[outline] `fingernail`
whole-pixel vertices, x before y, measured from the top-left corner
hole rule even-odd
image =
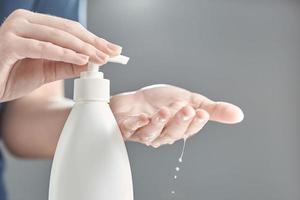
[[[180,115],[182,120],[185,121],[189,121],[195,114],[194,110],[186,109],[186,108],[182,110]]]
[[[173,144],[175,142],[172,140],[166,140],[165,143],[168,144]]]
[[[112,51],[116,52],[120,52],[121,54],[122,48],[122,47],[118,45],[108,42],[107,45],[108,48]]]
[[[100,51],[96,51],[97,58],[102,62],[105,62],[106,63],[109,57],[108,55]]]
[[[173,140],[167,137],[165,137],[160,140],[160,144],[171,144],[169,143],[173,142]]]
[[[145,139],[147,142],[151,142],[156,138],[156,134],[152,133],[153,134],[149,134],[149,135],[145,137]]]
[[[168,120],[165,118],[161,118],[160,116],[159,121],[160,123],[164,123]]]
[[[138,139],[144,143],[148,142],[147,137],[141,137]]]
[[[189,116],[183,116],[182,119],[184,121],[186,121],[190,120],[191,117]]]
[[[141,141],[147,144],[151,143],[152,139],[151,141],[151,138],[147,137],[142,137],[144,138],[140,138]]]
[[[174,141],[170,142],[167,144],[171,145],[174,144]]]
[[[126,130],[131,133],[131,132],[135,131],[133,126],[132,123],[133,123],[131,118],[127,118],[129,119],[125,119],[123,122],[123,125]]]
[[[180,116],[183,121],[187,121],[191,119],[192,117],[190,114],[186,113],[181,113],[181,115]]]
[[[140,115],[138,122],[138,126],[143,126],[149,123],[149,121],[150,121],[148,117],[144,115]]]
[[[155,123],[165,123],[167,119],[160,116],[157,116],[155,120]]]
[[[201,118],[197,118],[197,121],[200,123],[206,123],[208,120]]]
[[[125,132],[124,135],[126,139],[130,138],[133,134],[135,132],[133,131],[129,130]]]

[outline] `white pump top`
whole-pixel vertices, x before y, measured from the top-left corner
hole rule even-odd
[[[103,74],[102,72],[99,72],[99,67],[97,64],[89,63],[87,72],[81,72],[80,78],[76,79],[74,83],[74,100],[77,101],[102,101],[109,102],[110,96],[110,82],[108,79],[104,79]],[[126,65],[130,58],[122,55],[118,55],[120,56],[113,57],[108,59],[108,62],[110,62],[122,64]]]

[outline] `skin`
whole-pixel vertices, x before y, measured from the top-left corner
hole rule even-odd
[[[88,61],[101,65],[105,64],[110,56],[118,55],[122,51],[121,47],[96,36],[87,30],[79,23],[65,19],[32,12],[24,10],[16,10],[9,16],[1,26],[0,33],[0,101],[9,101],[26,95],[44,84],[58,80],[75,77],[85,70]]]
[[[94,62],[101,65],[106,63],[108,57],[120,54],[121,47],[98,37],[94,35],[77,23],[72,21],[22,10],[17,10],[9,16],[0,29],[0,101],[9,101],[4,114],[2,136],[5,144],[11,152],[17,156],[27,158],[49,158],[53,156],[58,139],[64,124],[73,105],[73,102],[65,98],[63,92],[63,83],[59,80],[78,76],[80,72],[85,70],[88,61]],[[180,139],[189,137],[199,132],[209,120],[230,124],[237,123],[243,120],[243,113],[237,106],[223,102],[214,102],[199,94],[184,89],[169,85],[152,85],[136,91],[119,94],[111,98],[110,105],[125,140],[138,142],[156,147],[166,144],[171,144]]]

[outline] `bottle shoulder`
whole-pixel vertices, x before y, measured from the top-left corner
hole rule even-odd
[[[73,107],[71,111],[65,124],[64,130],[65,129],[70,129],[74,130],[81,131],[85,129],[98,129],[103,131],[108,130],[120,131],[115,118],[112,112],[108,103],[90,102],[77,102]]]

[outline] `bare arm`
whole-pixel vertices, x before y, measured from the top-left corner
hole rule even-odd
[[[3,139],[10,151],[19,156],[25,157],[40,158],[52,157],[59,134],[73,103],[63,97],[63,88],[62,82],[58,82],[49,84],[40,88],[39,87],[47,83],[55,81],[79,76],[80,72],[84,71],[88,62],[92,62],[101,65],[105,64],[110,56],[119,55],[122,49],[121,47],[96,36],[90,32],[77,22],[61,18],[19,9],[10,14],[0,27],[0,102],[5,102],[9,101],[4,118]]]
[[[208,120],[224,123],[231,124],[237,123],[243,121],[243,113],[240,108],[232,104],[221,102],[215,102],[199,94],[195,93],[176,87],[168,85],[155,85],[136,91],[113,96],[110,101],[110,106],[117,120],[124,138],[133,141],[142,143],[156,147],[166,144],[171,144],[180,139],[191,136],[200,131]],[[35,158],[52,158],[60,133],[73,104],[73,102],[63,97],[63,88],[61,82],[57,82],[44,86],[28,96],[16,101],[9,103],[5,116],[3,135],[4,142],[11,152],[20,157]]]
[[[8,104],[5,112],[2,135],[4,143],[12,154],[20,157],[33,158],[50,158],[53,156],[58,139],[63,126],[73,104],[73,102],[64,98],[62,81],[58,81],[46,85],[33,92],[29,95],[18,100],[13,101]]]

